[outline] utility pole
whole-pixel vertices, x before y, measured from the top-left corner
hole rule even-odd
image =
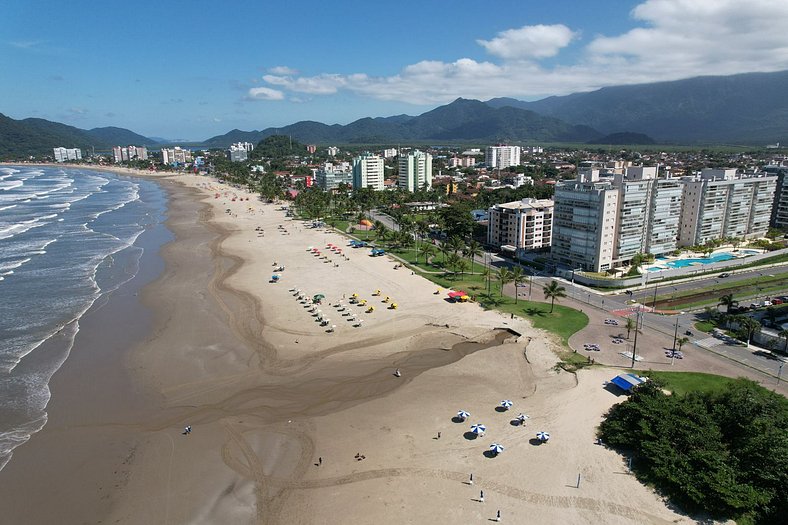
[[[636,318],[635,329],[636,331],[633,345],[632,354],[632,361],[631,368],[635,368],[636,358],[636,353],[638,333],[639,332],[638,327],[640,319],[640,310],[641,308],[639,304],[636,314]]]
[[[676,348],[678,325],[679,317],[678,319],[678,315],[676,318],[676,322],[674,332],[674,337],[672,350],[671,355],[671,365],[675,364],[674,363],[676,350]]]

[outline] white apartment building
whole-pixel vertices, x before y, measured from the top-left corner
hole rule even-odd
[[[521,256],[524,252],[542,249],[550,246],[552,231],[554,200],[550,199],[524,199],[517,201],[494,205],[488,211],[487,243],[502,250],[514,252],[517,256]]]
[[[504,169],[511,166],[517,166],[521,164],[521,148],[517,146],[496,145],[487,147],[485,155],[485,163],[489,168],[498,169]]]
[[[398,154],[398,150],[395,148],[388,148],[383,150],[382,155],[385,159],[396,157]]]
[[[232,162],[242,162],[248,160],[248,153],[254,149],[254,144],[247,142],[239,142],[237,143],[231,144],[226,153],[228,159]]]
[[[81,149],[77,148],[68,148],[58,147],[53,149],[54,157],[56,162],[62,162],[80,160],[82,159]]]
[[[613,185],[619,192],[614,259],[614,267],[628,265],[636,253],[647,253],[659,255],[676,250],[682,199],[682,184],[680,180],[668,178],[658,178],[658,167],[628,167],[623,172],[614,176]]]
[[[419,190],[423,188],[430,189],[432,186],[432,155],[418,150],[417,149],[405,156],[399,156],[398,188],[412,192]]]
[[[162,148],[161,152],[162,158],[162,162],[165,164],[185,164],[192,161],[192,155],[191,151],[177,147],[171,148]]]
[[[736,169],[703,169],[699,175],[683,177],[683,196],[678,245],[683,246],[700,245],[711,239],[735,238],[757,238],[765,236],[768,230],[776,186],[777,176],[761,172],[749,175],[737,175]]]
[[[476,163],[476,159],[470,156],[460,157],[455,156],[450,159],[449,163],[449,167],[454,168],[474,167]]]
[[[338,154],[340,150],[338,147],[331,146],[327,148],[327,152],[329,156],[333,157],[337,155]]]
[[[377,155],[366,153],[353,159],[352,172],[352,183],[354,189],[366,188],[370,188],[376,191],[382,191],[384,188],[385,170],[383,158]]]
[[[611,181],[599,181],[599,170],[580,170],[576,181],[560,183],[555,187],[551,248],[551,255],[556,262],[573,268],[596,272],[600,272],[613,268],[619,193],[618,189],[613,186]]]
[[[337,188],[342,184],[346,184],[349,188],[353,183],[353,173],[347,163],[337,165],[327,162],[322,168],[314,169],[313,173],[316,185],[325,191],[330,191]]]
[[[139,160],[147,160],[148,156],[146,146],[141,146],[139,147],[130,145],[126,147],[117,146],[113,147],[113,155],[115,163],[125,162],[136,159]]]
[[[236,142],[238,143],[231,144],[229,149],[244,150],[248,153],[252,151],[253,150],[255,146],[253,143],[249,142]]]
[[[761,171],[766,174],[777,177],[775,193],[772,208],[771,218],[770,222],[771,226],[778,228],[788,228],[788,165],[783,164],[773,164],[763,167]]]

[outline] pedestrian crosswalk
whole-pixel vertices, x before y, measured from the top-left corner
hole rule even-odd
[[[699,340],[695,341],[695,344],[702,347],[709,348],[723,344],[723,341],[717,338],[713,337],[709,337]]]

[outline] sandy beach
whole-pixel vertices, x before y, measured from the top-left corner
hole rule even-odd
[[[628,473],[623,457],[595,443],[595,428],[608,408],[622,399],[602,386],[615,373],[599,367],[576,374],[556,371],[551,339],[519,319],[483,310],[475,303],[450,304],[432,283],[396,265],[390,257],[370,257],[367,250],[350,248],[344,236],[288,218],[279,204],[264,204],[248,192],[196,175],[155,175],[170,195],[167,227],[176,237],[157,254],[147,254],[150,269],[163,261],[163,271],[140,275],[104,308],[88,316],[80,344],[53,380],[49,425],[18,450],[0,477],[0,507],[9,523],[315,523],[450,523],[491,520],[499,509],[503,520],[512,523],[691,523]],[[486,424],[485,436],[472,437],[470,423]],[[325,295],[319,306],[298,299],[298,289],[306,297]],[[494,441],[506,449],[495,458],[487,450]],[[472,414],[467,422],[452,420],[460,408]],[[544,429],[553,437],[540,445],[533,437]],[[530,415],[523,427],[512,422],[519,412]],[[284,266],[279,282],[270,283],[275,267]],[[514,402],[510,411],[496,409],[504,398]],[[348,304],[353,293],[367,304]],[[117,334],[109,326],[124,324]]]

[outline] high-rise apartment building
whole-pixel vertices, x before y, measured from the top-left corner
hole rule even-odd
[[[346,184],[349,188],[353,183],[353,173],[347,163],[337,165],[327,162],[320,169],[313,170],[315,183],[319,187],[325,191],[330,191],[338,188],[340,184]]]
[[[613,268],[614,251],[619,193],[618,189],[614,188],[611,181],[599,181],[599,170],[583,170],[578,173],[577,181],[558,183],[555,189],[551,246],[551,255],[555,261],[566,266],[590,271],[599,272]]]
[[[384,179],[385,175],[383,158],[377,155],[366,153],[353,159],[352,175],[353,179],[353,189],[370,188],[376,191],[380,191],[384,189]]]
[[[712,239],[735,238],[756,238],[765,236],[769,226],[777,180],[777,176],[761,172],[748,175],[737,175],[736,169],[703,169],[700,174],[682,178],[683,186],[682,206],[678,245],[683,246],[701,245]]]
[[[139,147],[130,145],[126,147],[117,146],[113,147],[113,155],[115,163],[126,162],[133,160],[147,160],[148,156],[146,146],[141,146]]]
[[[637,253],[646,253],[659,255],[676,250],[682,199],[682,185],[680,179],[658,178],[658,167],[626,167],[623,173],[616,174],[613,179],[613,187],[619,191],[614,257],[614,267],[627,265]]]
[[[331,146],[327,148],[327,152],[329,156],[333,157],[337,155],[338,154],[340,150],[338,147]]]
[[[554,201],[550,199],[523,199],[519,201],[494,205],[488,210],[489,218],[487,233],[487,243],[498,248],[514,252],[518,257],[525,252],[545,248],[551,245]]]
[[[519,166],[521,163],[521,148],[517,146],[496,145],[487,147],[485,157],[485,163],[489,168],[498,169],[504,169],[511,166]]]
[[[432,186],[432,156],[428,153],[423,152],[415,150],[407,155],[399,157],[398,188],[412,192],[422,189],[430,189]]]
[[[68,148],[58,147],[53,149],[54,157],[56,162],[62,162],[80,160],[82,159],[81,149],[77,148]]]
[[[783,165],[775,164],[763,167],[761,171],[766,174],[777,177],[776,186],[771,215],[770,225],[776,228],[788,228],[788,165]]]
[[[165,164],[185,164],[192,161],[192,155],[191,151],[176,146],[176,147],[170,149],[168,148],[162,148],[161,152],[162,156],[162,162]]]

